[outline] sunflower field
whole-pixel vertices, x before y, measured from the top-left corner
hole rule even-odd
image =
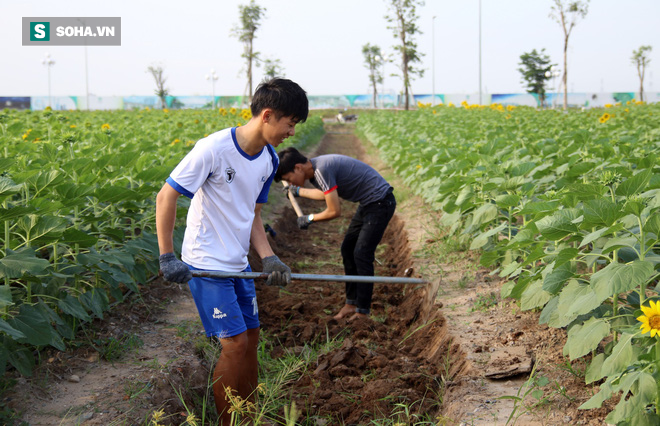
[[[216,110],[67,111],[0,111],[0,268],[0,371],[11,365],[24,375],[30,375],[35,362],[34,351],[50,345],[63,351],[80,326],[103,315],[113,304],[120,303],[128,292],[139,292],[139,287],[158,275],[158,247],[155,232],[155,196],[171,171],[199,139],[223,128],[245,124],[251,117],[250,110],[222,109]],[[321,118],[311,116],[285,144],[302,147],[317,141],[324,132]],[[184,224],[188,204],[183,199],[179,204],[178,219]],[[182,226],[175,236],[181,246]]]
[[[589,362],[585,383],[599,384],[601,390],[579,408],[596,408],[615,394],[621,396],[617,407],[606,417],[609,424],[656,424],[660,417],[660,184],[658,157],[660,153],[660,105],[632,101],[599,109],[560,111],[498,105],[453,107],[420,105],[420,110],[408,113],[389,111],[361,115],[357,130],[379,148],[381,155],[410,188],[443,213],[442,224],[447,231],[481,254],[480,264],[492,268],[492,274],[506,279],[501,296],[517,299],[524,310],[539,310],[541,323],[569,331],[564,352],[571,360],[584,357]]]

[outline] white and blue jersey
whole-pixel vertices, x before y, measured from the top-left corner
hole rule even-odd
[[[174,169],[167,181],[175,190],[191,199],[182,249],[182,260],[197,269],[236,272],[244,271],[248,265],[247,256],[249,249],[251,231],[256,204],[267,202],[268,192],[279,163],[279,159],[271,145],[267,145],[261,152],[253,156],[246,154],[237,143],[236,128],[227,128],[198,141],[194,147]]]

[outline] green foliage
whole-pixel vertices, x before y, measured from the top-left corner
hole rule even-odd
[[[261,20],[264,16],[266,9],[256,4],[254,0],[250,0],[249,5],[239,5],[239,9],[240,25],[232,29],[232,35],[238,38],[243,45],[243,52],[241,56],[246,60],[246,70],[247,84],[246,91],[250,97],[252,94],[253,62],[259,62],[259,52],[254,52],[254,40],[256,37],[256,33],[261,24]]]
[[[422,33],[417,23],[419,16],[416,9],[424,5],[423,0],[389,0],[389,13],[386,17],[389,24],[388,29],[393,30],[393,36],[397,39],[400,44],[394,46],[394,50],[401,55],[401,59],[400,66],[405,95],[405,109],[409,110],[409,92],[412,79],[416,76],[422,77],[425,69],[415,67],[415,63],[421,63],[421,59],[424,54],[418,51],[417,45],[415,41],[415,37]]]
[[[538,52],[534,49],[530,52],[523,53],[520,57],[520,61],[518,70],[522,76],[522,81],[528,93],[532,93],[537,95],[541,107],[545,106],[544,105],[546,89],[545,88],[547,81],[552,78],[551,71],[552,64],[550,58],[545,53],[545,48]]]
[[[365,66],[369,71],[369,80],[373,93],[373,107],[376,108],[377,94],[377,85],[383,83],[383,75],[380,66],[383,60],[383,55],[379,46],[368,43],[362,46],[362,53],[364,57]]]
[[[469,239],[470,249],[481,251],[481,264],[494,268],[492,273],[508,280],[500,296],[520,299],[522,310],[541,309],[540,323],[569,329],[564,352],[571,360],[593,354],[585,375],[588,382],[604,379],[607,385],[584,408],[596,407],[611,396],[619,393],[623,401],[611,415],[612,423],[635,424],[639,415],[655,417],[656,390],[647,385],[649,371],[656,371],[660,354],[653,339],[639,332],[640,306],[649,306],[649,300],[659,300],[660,238],[660,181],[658,175],[660,105],[646,105],[633,101],[603,110],[565,113],[527,108],[481,107],[454,108],[441,106],[403,114],[382,111],[362,117],[357,127],[378,147],[384,159],[419,196],[444,213],[441,224],[450,234]]]
[[[0,372],[10,366],[29,376],[35,363],[34,354],[48,345],[63,350],[79,328],[96,318],[102,318],[112,303],[122,302],[127,291],[136,292],[158,273],[158,246],[155,231],[155,196],[172,170],[198,140],[220,129],[245,124],[250,118],[249,111],[231,109],[210,111],[168,110],[38,112],[5,110],[0,113],[0,164],[2,172],[0,176]],[[307,146],[317,142],[323,133],[322,118],[312,116],[307,122],[296,126],[296,136],[287,140],[287,144]],[[174,247],[180,247],[189,202],[181,198]],[[98,342],[111,357],[131,342],[123,341]]]

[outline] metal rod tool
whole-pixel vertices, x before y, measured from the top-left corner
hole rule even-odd
[[[290,275],[293,280],[318,281],[341,282],[376,283],[405,284],[424,284],[428,282],[425,279],[401,277],[371,276],[335,275],[301,274],[294,273]],[[267,279],[269,274],[261,272],[233,272],[211,271],[198,271],[192,271],[193,277],[223,278],[261,279]]]

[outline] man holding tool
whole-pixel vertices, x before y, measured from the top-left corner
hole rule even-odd
[[[298,216],[298,227],[305,230],[314,222],[334,219],[341,214],[340,198],[360,204],[352,219],[341,246],[341,251],[346,275],[374,276],[375,251],[396,208],[396,202],[391,185],[375,170],[367,164],[348,156],[333,154],[308,159],[294,148],[287,148],[278,153],[280,164],[274,180],[288,182],[287,191],[293,195],[318,200],[326,200],[326,209],[320,213]],[[367,283],[346,282],[346,303],[333,318],[340,319],[350,315],[349,321],[367,317],[370,313],[373,291],[373,282]],[[302,187],[307,179],[316,189]]]
[[[278,78],[261,83],[257,88],[251,102],[252,117],[246,125],[222,130],[200,140],[174,170],[158,194],[156,202],[156,223],[160,253],[160,268],[166,280],[179,283],[188,282],[207,336],[219,339],[222,349],[213,374],[214,397],[221,424],[230,425],[228,392],[236,392],[242,399],[253,400],[258,378],[257,346],[260,326],[253,279],[201,277],[197,271],[249,272],[250,268],[247,258],[250,243],[262,259],[263,272],[269,274],[267,284],[284,286],[291,280],[291,271],[273,252],[267,239],[260,214],[278,165],[278,158],[274,150],[286,138],[294,135],[295,124],[307,120],[308,102],[305,91],[292,81]],[[191,198],[181,255],[183,262],[174,256],[173,235],[178,199],[181,194]]]

